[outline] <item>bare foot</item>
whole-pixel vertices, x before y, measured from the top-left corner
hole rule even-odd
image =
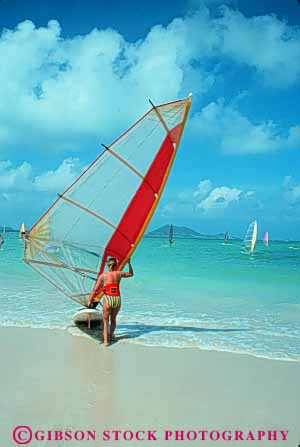
[[[109,345],[109,343],[107,342],[103,344],[104,347],[108,347]]]

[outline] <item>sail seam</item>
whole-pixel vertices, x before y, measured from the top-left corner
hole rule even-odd
[[[93,211],[85,207],[79,203],[60,194],[58,194],[60,198],[75,206],[88,213],[102,222],[114,229],[116,228],[111,222],[99,215]]]

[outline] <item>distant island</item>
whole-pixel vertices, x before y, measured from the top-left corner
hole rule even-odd
[[[174,238],[181,239],[214,239],[223,240],[226,233],[220,233],[211,235],[205,234],[200,233],[190,228],[186,227],[173,226],[173,230]],[[170,225],[166,225],[150,232],[145,235],[146,238],[169,238]],[[230,240],[242,240],[236,237],[230,236]]]

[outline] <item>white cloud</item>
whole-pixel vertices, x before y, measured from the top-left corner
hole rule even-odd
[[[145,38],[130,44],[116,31],[111,29],[101,30],[95,29],[86,35],[65,39],[61,37],[59,24],[55,21],[49,22],[48,26],[38,28],[29,20],[21,23],[13,30],[5,30],[0,39],[0,59],[1,63],[0,82],[0,148],[20,145],[34,147],[40,151],[44,149],[65,150],[83,149],[87,138],[110,139],[117,136],[117,132],[122,131],[148,107],[148,97],[157,103],[178,97],[183,87],[190,87],[195,84],[199,93],[208,89],[214,81],[214,73],[207,73],[203,67],[194,68],[193,63],[205,52],[214,45],[216,37],[210,28],[207,13],[203,12],[184,19],[175,19],[167,27],[159,26],[153,27]],[[205,41],[200,37],[206,35]]]
[[[66,188],[66,187],[70,185],[79,174],[82,169],[80,165],[79,159],[68,158],[61,163],[56,170],[51,170],[40,175],[36,176],[33,183],[37,190],[41,191],[56,192],[62,193]]]
[[[208,179],[204,180],[201,180],[198,185],[196,190],[194,191],[193,196],[196,200],[200,200],[207,196],[213,188],[212,182]]]
[[[292,206],[300,204],[300,184],[297,184],[291,176],[286,176],[283,181],[283,185],[284,195],[285,200]]]
[[[217,29],[222,29],[222,45],[220,50],[226,55],[230,56],[233,60],[252,67],[261,75],[262,75],[267,83],[282,87],[291,85],[300,81],[300,27],[290,26],[282,20],[273,15],[246,17],[239,11],[224,7],[222,16],[216,20]]]
[[[25,191],[31,188],[31,184],[32,168],[28,162],[24,162],[20,165],[18,167],[14,167],[10,161],[0,161],[0,191],[10,192],[11,191]]]
[[[217,187],[212,190],[206,198],[202,200],[197,204],[196,209],[202,210],[205,212],[218,211],[223,210],[229,206],[229,205],[239,201],[242,191],[235,188],[231,188],[224,186],[221,187]]]
[[[30,20],[23,21],[13,30],[4,30],[0,39],[0,60],[1,64],[0,79],[0,151],[12,147],[28,147],[40,150],[73,150],[87,148],[86,139],[101,139],[109,141],[123,130],[147,108],[147,98],[152,98],[157,103],[175,98],[193,89],[200,95],[210,89],[213,85],[224,56],[253,68],[269,82],[284,86],[299,82],[300,66],[300,28],[291,27],[274,16],[246,17],[237,11],[224,6],[216,17],[204,3],[199,5],[198,9],[182,18],[176,18],[166,26],[158,25],[153,27],[145,37],[134,43],[129,42],[119,33],[112,29],[101,30],[95,29],[88,34],[66,39],[62,37],[59,23],[53,19],[46,27],[37,28]],[[269,138],[275,131],[271,123],[265,123],[252,129],[256,139],[264,141],[265,135]],[[290,129],[292,140],[299,137],[299,128]],[[247,128],[248,122],[240,122]]]
[[[181,193],[177,193],[175,197],[160,208],[160,217],[169,218],[176,216],[181,216],[190,217],[198,213],[203,217],[210,217],[223,214],[227,211],[231,211],[233,206],[241,206],[245,209],[250,206],[250,207],[257,206],[257,201],[254,190],[246,191],[236,188],[225,186],[216,186],[210,179],[206,179],[200,181],[196,189],[188,192]]]
[[[20,194],[29,192],[46,192],[50,193],[55,192],[63,192],[75,179],[83,169],[78,159],[69,158],[62,161],[62,162],[55,170],[51,170],[35,176],[32,167],[29,163],[24,162],[18,166],[14,166],[10,161],[0,161],[0,192],[2,193],[2,197],[7,200],[16,193]]]
[[[203,137],[211,139],[224,153],[248,153],[252,154],[279,151],[279,150],[298,149],[300,146],[300,126],[291,126],[286,133],[277,124],[272,121],[265,121],[258,123],[253,123],[250,119],[243,115],[233,106],[225,105],[223,99],[216,102],[212,102],[205,107],[191,119],[190,127],[193,132]]]

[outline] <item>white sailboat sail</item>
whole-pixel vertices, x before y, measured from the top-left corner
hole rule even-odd
[[[107,258],[113,255],[117,260],[117,268],[122,269],[136,248],[149,223],[161,196],[176,154],[191,104],[191,96],[185,99],[176,101],[158,106],[154,106],[129,129],[102,152],[98,157],[58,199],[38,221],[25,236],[25,262],[42,275],[66,296],[85,306],[99,274],[103,272]]]
[[[256,219],[249,224],[244,240],[244,248],[251,253],[253,253],[254,250],[256,245],[257,237],[257,229],[258,229]]]
[[[26,232],[26,230],[24,222],[23,222],[20,227],[19,236],[21,238],[23,238],[25,236]]]

